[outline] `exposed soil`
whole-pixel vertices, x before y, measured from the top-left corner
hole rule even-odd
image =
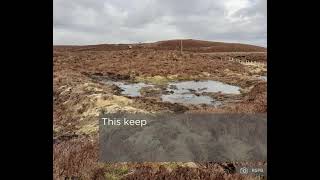
[[[145,44],[136,44],[130,49],[125,45],[62,46],[54,47],[53,58],[54,69],[53,76],[54,107],[53,112],[54,125],[53,129],[54,135],[54,179],[61,179],[73,176],[85,179],[188,179],[256,179],[258,177],[244,176],[231,172],[229,166],[214,163],[209,166],[198,164],[194,167],[185,166],[185,163],[171,164],[156,163],[118,164],[103,164],[97,163],[97,139],[98,125],[97,118],[101,112],[116,112],[120,111],[133,112],[238,112],[254,113],[267,111],[267,83],[256,77],[267,74],[265,48],[247,45],[209,42],[205,41],[184,40],[184,53],[180,54],[179,48],[180,40],[174,40]],[[165,87],[168,82],[183,80],[215,80],[241,87],[241,95],[230,95],[215,93],[208,93],[205,95],[224,101],[224,106],[216,107],[205,105],[188,105],[175,103],[163,102],[159,99],[159,93],[164,93]],[[103,83],[104,80],[131,82],[143,82],[155,84],[157,88],[151,89],[143,89],[140,97],[129,97],[121,94],[122,90],[116,86]],[[264,63],[255,65],[249,65],[227,60],[231,57]]]

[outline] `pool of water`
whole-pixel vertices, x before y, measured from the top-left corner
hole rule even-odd
[[[229,85],[218,81],[206,80],[208,81],[185,81],[175,82],[169,83],[166,90],[172,92],[169,94],[161,94],[161,100],[165,102],[177,103],[186,104],[191,104],[195,105],[204,104],[218,106],[222,104],[220,101],[217,101],[209,96],[201,95],[201,93],[210,92],[219,92],[223,94],[240,94],[240,88],[236,86]],[[151,84],[139,83],[135,83],[113,82],[108,82],[116,85],[122,89],[122,94],[127,96],[136,97],[141,96],[140,92],[141,88],[148,87],[155,87]]]
[[[169,83],[168,88],[169,86],[169,90],[173,91],[173,93],[168,95],[162,95],[161,98],[164,101],[173,103],[192,104],[196,105],[201,104],[206,104],[211,105],[218,106],[222,104],[220,101],[217,101],[212,98],[208,96],[196,95],[194,94],[197,94],[205,92],[220,92],[226,94],[240,94],[240,88],[236,86],[232,86],[221,82],[209,80],[205,81],[185,81],[179,82]]]
[[[145,87],[149,87],[154,85],[151,85],[143,83],[132,83],[116,82],[108,82],[115,85],[119,87],[123,90],[121,94],[133,97],[136,97],[141,96],[140,92],[141,88]]]
[[[219,101],[216,101],[210,97],[208,96],[197,96],[193,94],[171,94],[167,95],[162,95],[161,97],[162,101],[167,102],[176,103],[187,104],[191,104],[196,105],[203,104],[212,105],[216,107],[221,105],[223,104]]]
[[[175,103],[190,104],[211,104],[213,100],[211,97],[207,96],[197,96],[193,94],[178,94],[175,93],[167,95],[162,95],[161,98],[163,101]]]
[[[226,94],[240,94],[240,88],[236,86],[229,85],[218,81],[209,80],[205,81],[185,81],[179,82],[169,83],[169,88],[175,92],[173,93],[180,94],[192,92],[200,93],[205,92],[220,92]]]

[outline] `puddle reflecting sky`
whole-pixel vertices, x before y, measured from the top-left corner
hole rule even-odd
[[[176,89],[174,89],[170,88],[175,92],[180,94],[182,93],[186,93],[190,92],[190,90],[198,93],[207,92],[219,92],[227,94],[240,94],[239,87],[230,85],[217,81],[208,80],[206,81],[186,81],[171,83],[170,82],[169,87],[176,87]]]
[[[150,85],[143,83],[132,83],[132,84],[120,82],[111,82],[121,88],[123,90],[121,94],[133,97],[141,96],[140,92],[141,88],[146,87],[151,87],[154,85]]]
[[[192,104],[196,105],[201,104],[205,104],[217,106],[221,105],[221,102],[215,100],[208,96],[196,95],[194,93],[215,92],[220,92],[226,94],[240,94],[240,88],[236,86],[229,85],[218,81],[206,80],[208,81],[185,81],[169,83],[166,89],[172,92],[171,94],[165,94],[161,95],[162,101],[174,103],[188,104]],[[141,88],[148,87],[155,87],[151,84],[139,83],[134,83],[114,82],[110,81],[107,83],[115,84],[123,90],[122,93],[124,95],[135,97],[141,96],[140,92]]]

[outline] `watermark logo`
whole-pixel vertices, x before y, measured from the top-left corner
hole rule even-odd
[[[243,174],[248,174],[248,168],[244,167],[243,167],[241,168],[240,169],[240,173]]]
[[[259,166],[261,167],[243,167],[239,168],[239,173],[243,175],[251,174],[258,175],[266,175],[266,167],[265,167]]]

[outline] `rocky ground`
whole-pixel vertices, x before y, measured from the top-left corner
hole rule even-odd
[[[99,113],[124,111],[131,112],[196,112],[239,112],[254,113],[267,111],[267,82],[256,77],[267,75],[266,62],[266,52],[261,53],[249,52],[253,50],[257,51],[262,49],[248,49],[246,53],[197,53],[191,42],[188,52],[188,45],[182,55],[176,48],[167,48],[162,44],[160,49],[150,45],[135,47],[130,49],[124,45],[118,45],[78,47],[54,47],[53,58],[54,68],[53,72],[54,104],[53,115],[54,125],[53,129],[54,137],[54,179],[63,179],[74,176],[83,179],[256,179],[260,177],[243,176],[232,171],[233,163],[127,163],[105,164],[97,162],[98,147],[97,143],[98,121]],[[171,81],[180,80],[215,80],[241,87],[241,94],[232,96],[216,93],[209,93],[208,96],[225,100],[225,105],[221,107],[216,107],[205,105],[186,105],[159,101],[156,95],[158,93],[147,89],[143,92],[141,97],[130,97],[122,95],[119,87],[102,83],[100,79],[110,79],[114,81],[139,82],[153,83],[161,87]],[[226,60],[230,57],[247,59],[264,63],[250,65]]]

